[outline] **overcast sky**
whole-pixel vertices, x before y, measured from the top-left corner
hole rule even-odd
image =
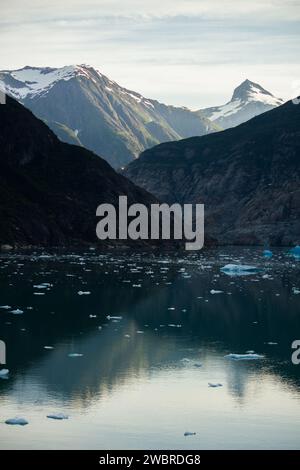
[[[234,87],[246,78],[259,83],[276,95],[285,99],[296,96],[300,91],[300,50],[300,0],[85,0],[52,0],[46,3],[40,0],[0,0],[0,34],[1,54],[0,69],[20,68],[26,65],[43,66],[57,66],[86,63],[97,67],[106,75],[120,84],[149,97],[171,104],[188,106],[195,109],[205,106],[222,104],[230,99]]]

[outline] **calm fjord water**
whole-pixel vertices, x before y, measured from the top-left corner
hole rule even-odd
[[[253,449],[300,448],[300,367],[291,363],[291,341],[300,338],[300,297],[294,287],[300,288],[300,261],[289,256],[286,250],[275,250],[272,259],[264,259],[259,248],[226,248],[193,254],[162,255],[109,253],[105,255],[89,250],[84,253],[36,253],[2,255],[0,259],[0,305],[11,308],[0,308],[0,339],[6,342],[8,378],[0,378],[0,449],[69,449],[73,448],[102,449],[124,448],[159,449]],[[262,270],[246,276],[229,276],[219,270],[227,263],[254,264]],[[264,358],[248,361],[224,358],[229,353],[243,354],[250,351],[261,354]],[[4,420],[20,415],[30,421],[27,426],[7,426]],[[69,415],[69,420],[47,420],[48,413],[62,413]],[[183,436],[186,431],[197,433],[193,436]],[[209,383],[223,385],[210,388]],[[18,308],[24,313],[11,313]]]

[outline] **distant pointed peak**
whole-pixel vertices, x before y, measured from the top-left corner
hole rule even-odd
[[[277,98],[271,93],[265,89],[257,83],[253,82],[246,78],[238,87],[236,87],[233,93],[231,101],[250,102],[256,101],[271,105],[277,106],[283,103],[283,100]]]

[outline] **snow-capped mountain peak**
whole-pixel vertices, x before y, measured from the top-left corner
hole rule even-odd
[[[216,107],[208,108],[201,110],[204,115],[210,120],[215,122],[225,129],[231,127],[238,125],[252,118],[253,117],[280,105],[281,105],[285,102],[281,99],[276,97],[266,90],[260,85],[247,79],[235,88],[231,100],[224,105]]]
[[[264,103],[272,106],[277,106],[283,104],[283,100],[277,98],[258,84],[247,79],[237,87],[235,89],[231,101],[239,100],[243,102],[249,102],[254,101]]]
[[[46,93],[58,82],[62,80],[67,81],[73,78],[82,76],[93,80],[93,74],[95,70],[91,67],[87,65],[72,65],[59,68],[43,67],[35,67],[27,66],[21,69],[15,70],[6,70],[1,72],[1,79],[5,84],[5,89],[7,93],[20,100],[33,96],[42,95]],[[97,71],[97,75],[101,75],[100,71]]]

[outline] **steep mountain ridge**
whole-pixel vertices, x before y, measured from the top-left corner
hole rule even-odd
[[[53,246],[94,243],[106,246],[106,242],[100,242],[96,236],[96,210],[99,204],[106,202],[117,206],[119,195],[127,195],[129,204],[136,202],[148,205],[157,200],[145,191],[114,171],[107,162],[84,148],[61,142],[48,127],[27,109],[9,96],[5,105],[0,105],[0,244]],[[114,241],[108,241],[109,245],[115,245]]]
[[[46,121],[50,128],[64,141],[80,143],[85,147],[106,159],[110,164],[116,168],[123,166],[138,156],[140,152],[161,142],[179,139],[196,135],[202,135],[219,130],[218,126],[212,123],[200,113],[195,113],[185,108],[165,105],[155,100],[145,98],[140,94],[122,87],[105,76],[98,70],[86,65],[57,68],[40,68],[28,66],[22,69],[13,71],[5,70],[0,72],[0,82],[5,88],[6,92],[26,106],[38,117]]]

